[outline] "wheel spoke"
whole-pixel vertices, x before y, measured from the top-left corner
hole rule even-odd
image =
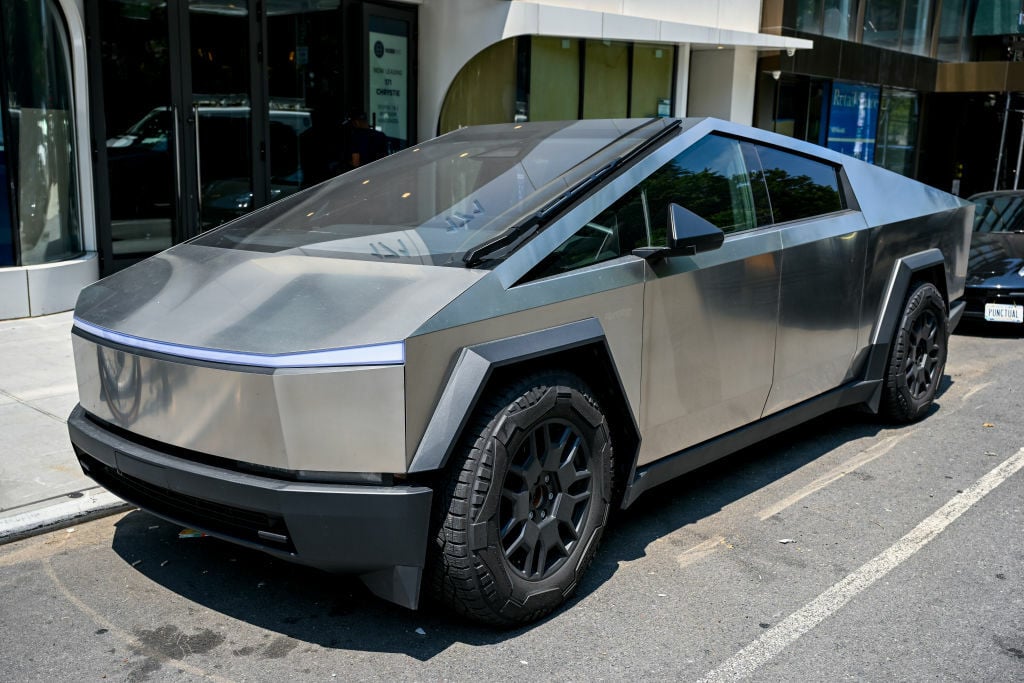
[[[588,502],[591,496],[590,490],[587,490],[575,495],[571,495],[567,493],[562,493],[557,496],[552,512],[552,516],[557,520],[564,523],[573,529],[574,533],[576,524],[574,520],[575,515],[578,506]]]
[[[559,467],[557,473],[557,481],[562,491],[569,491],[573,485],[591,476],[590,470],[577,470],[574,459],[570,459]]]
[[[533,562],[537,548],[539,537],[539,530],[536,524],[528,521],[523,525],[519,534],[512,543],[508,545],[505,551],[505,556],[511,560],[522,571],[528,572]],[[513,556],[520,554],[520,550],[524,554],[522,562],[517,562]]]
[[[528,520],[530,508],[530,496],[528,491],[515,491],[505,488],[502,492],[502,497],[512,502],[511,509],[511,515],[505,527],[502,531],[502,537],[504,537],[509,529],[517,523]]]

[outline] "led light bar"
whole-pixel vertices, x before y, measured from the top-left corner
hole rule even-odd
[[[404,364],[404,352],[404,342],[393,342],[362,346],[281,354],[264,354],[228,351],[162,342],[117,332],[74,318],[74,327],[93,336],[125,346],[173,356],[211,362],[258,367],[283,368],[325,367]]]

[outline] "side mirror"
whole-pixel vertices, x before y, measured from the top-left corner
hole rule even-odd
[[[669,231],[667,247],[649,247],[634,249],[632,254],[650,260],[656,260],[665,256],[682,255],[692,255],[721,248],[725,235],[723,231],[699,215],[675,203],[670,203],[669,208]]]

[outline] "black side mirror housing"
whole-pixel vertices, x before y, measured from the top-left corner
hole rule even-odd
[[[634,255],[650,260],[656,260],[666,256],[683,255],[693,255],[721,248],[725,235],[723,231],[699,215],[675,203],[670,203],[669,208],[669,231],[667,247],[645,247],[632,250]]]

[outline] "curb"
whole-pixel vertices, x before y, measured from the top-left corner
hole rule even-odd
[[[78,499],[67,500],[59,503],[0,519],[0,545],[98,518],[114,514],[135,507],[103,489],[97,488]]]

